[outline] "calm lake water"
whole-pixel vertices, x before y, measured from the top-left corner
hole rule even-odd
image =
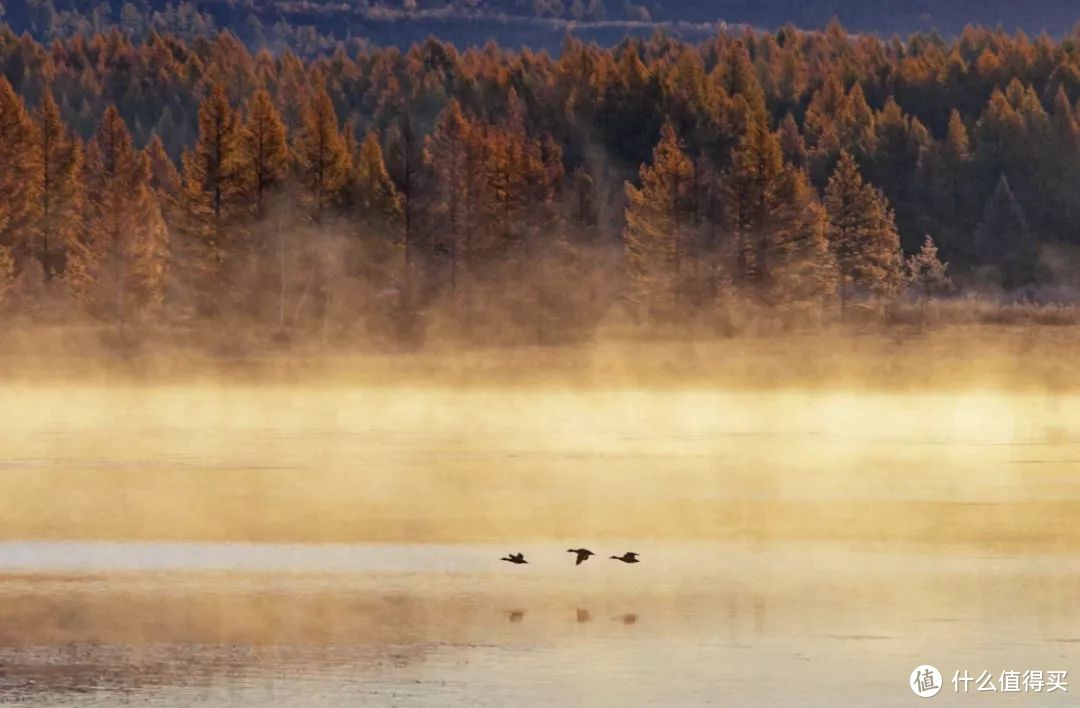
[[[969,557],[845,551],[827,546],[773,547],[702,543],[636,544],[644,561],[633,567],[595,558],[577,568],[557,545],[517,544],[531,564],[516,567],[498,561],[501,549],[493,546],[255,546],[219,544],[17,543],[0,544],[0,696],[6,705],[430,706],[677,705],[909,705],[916,699],[905,684],[913,667],[931,662],[945,673],[1070,668],[1080,641],[1075,599],[1080,591],[1080,562],[1056,557]],[[1067,695],[1022,696],[1026,704],[1068,705]],[[937,701],[963,703],[965,696],[941,694]]]
[[[1072,705],[1080,684],[1065,693],[953,693],[952,674],[1036,670],[1080,672],[1075,660],[1080,643],[1080,516],[1080,400],[1049,395],[804,393],[265,390],[241,389],[0,389],[0,567],[0,706],[760,706],[915,705],[908,674],[920,663],[938,666],[946,680],[935,704]],[[578,568],[565,550],[581,544],[600,554]],[[511,551],[523,551],[531,563],[517,567],[497,559]],[[630,549],[642,554],[633,567],[606,559]]]

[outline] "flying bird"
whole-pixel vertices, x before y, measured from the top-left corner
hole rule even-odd
[[[519,553],[515,554],[510,554],[506,557],[501,558],[500,560],[505,561],[516,564],[526,564],[529,562],[524,559],[523,553]]]
[[[567,552],[576,554],[576,558],[575,565],[579,565],[587,560],[590,556],[595,555],[592,551],[582,548],[577,549],[568,549]]]
[[[638,554],[633,552],[627,552],[622,556],[611,556],[611,560],[612,559],[618,560],[628,564],[632,563],[636,563],[640,562],[638,558]]]

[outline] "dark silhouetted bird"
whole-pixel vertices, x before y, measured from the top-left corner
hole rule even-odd
[[[633,552],[627,552],[622,556],[611,556],[611,559],[619,560],[625,563],[636,563],[640,562],[638,558],[638,554]]]
[[[526,564],[529,562],[524,559],[523,553],[518,553],[516,554],[510,554],[506,557],[501,558],[500,560],[505,561],[516,564]]]
[[[579,565],[587,560],[590,556],[595,555],[592,551],[582,548],[577,549],[568,549],[567,552],[577,554],[575,565]]]

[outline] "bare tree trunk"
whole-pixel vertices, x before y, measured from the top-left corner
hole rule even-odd
[[[302,307],[306,299],[314,279],[314,272],[310,272],[308,277],[298,298],[294,310],[293,323],[296,324],[299,320]]]
[[[285,234],[283,226],[285,211],[287,207],[283,207],[278,216],[278,224],[277,228],[278,234],[279,258],[279,330],[283,332],[285,328],[286,292],[286,261]]]

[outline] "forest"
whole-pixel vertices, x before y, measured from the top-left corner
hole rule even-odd
[[[835,21],[823,31],[723,31],[695,45],[660,32],[605,48],[567,36],[559,55],[487,45],[462,51],[433,38],[407,49],[346,46],[308,60],[289,52],[252,51],[230,31],[190,40],[152,30],[140,41],[116,29],[41,42],[8,30],[0,34],[0,295],[8,318],[50,323],[84,318],[125,328],[202,323],[245,323],[284,333],[416,342],[435,332],[473,341],[556,342],[586,338],[615,313],[633,324],[729,331],[736,312],[754,312],[801,324],[894,312],[899,305],[977,296],[996,302],[1071,302],[1080,225],[1080,104],[1080,41],[970,27],[954,40],[918,34],[905,41],[850,34]]]

